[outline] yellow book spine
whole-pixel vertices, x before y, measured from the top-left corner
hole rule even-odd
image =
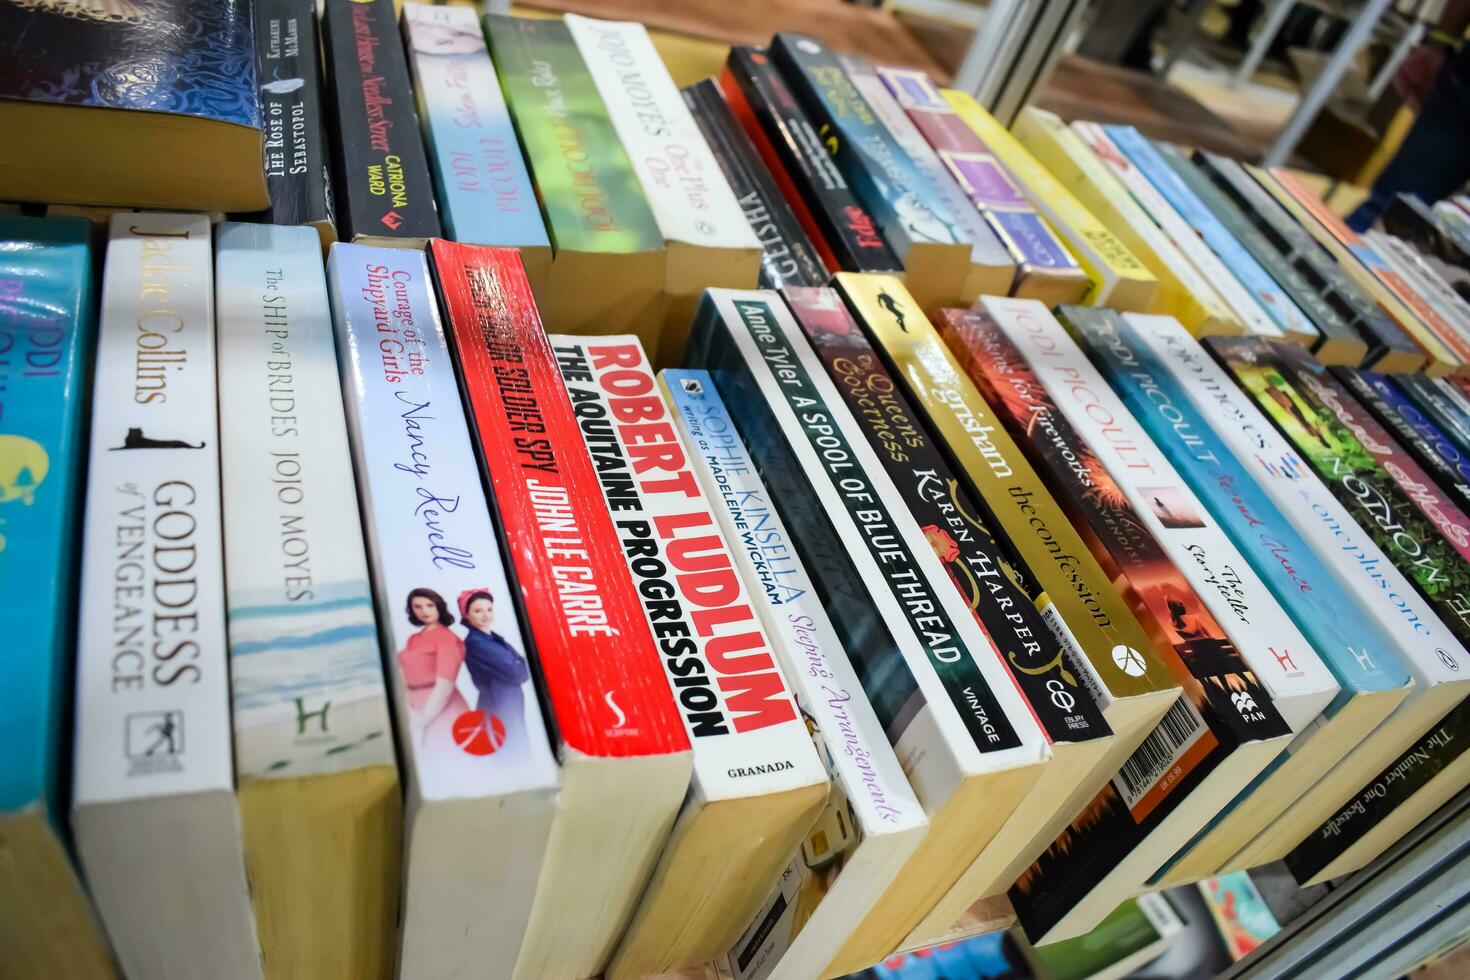
[[[1195,336],[1244,333],[1244,328],[1211,285],[1167,237],[1087,145],[1057,115],[1034,107],[1023,110],[1012,130],[1020,143],[1124,243],[1153,273],[1158,282],[1153,307],[1155,313],[1176,317]]]
[[[1151,309],[1159,283],[1151,270],[1012,135],[966,92],[946,89],[941,93],[966,125],[972,129],[1010,172],[1032,203],[1067,244],[1087,274],[1092,286],[1084,300],[1091,305],[1104,305],[1130,312],[1142,312]]]

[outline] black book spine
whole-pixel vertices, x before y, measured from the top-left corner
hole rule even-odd
[[[1429,207],[1412,195],[1398,194],[1380,218],[1383,228],[1391,234],[1416,246],[1423,252],[1460,269],[1470,273],[1470,254],[1443,229]]]
[[[320,49],[315,0],[255,0],[254,18],[265,153],[265,170],[272,206],[252,216],[257,220],[280,225],[315,225],[328,242],[335,237],[326,136],[323,119]]]
[[[1449,492],[1465,507],[1470,510],[1470,458],[1450,439],[1385,376],[1341,367],[1331,369],[1331,373],[1373,414],[1434,478],[1441,488]]]
[[[377,238],[421,240],[441,236],[429,168],[415,108],[408,67],[392,0],[326,0],[323,25],[337,127],[334,182],[340,233],[343,239]]]
[[[873,216],[860,204],[821,141],[819,133],[763,50],[739,46],[732,48],[720,82],[733,111],[757,147],[761,148],[771,171],[818,248],[825,249],[823,257],[829,268],[863,272],[901,272],[901,263],[884,240]]]
[[[791,210],[756,150],[734,116],[713,79],[705,79],[682,90],[683,97],[738,200],[747,219],[762,245],[763,253],[759,285],[763,288],[780,288],[786,286],[821,286],[827,281],[828,273],[819,253]]]

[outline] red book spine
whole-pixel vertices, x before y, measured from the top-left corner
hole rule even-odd
[[[689,744],[629,572],[516,250],[435,241],[429,246],[445,312],[446,331],[457,354],[464,394],[480,440],[484,467],[561,738],[567,748],[593,757],[630,757],[689,751]]]

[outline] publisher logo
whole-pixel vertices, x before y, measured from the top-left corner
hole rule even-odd
[[[1244,720],[1248,722],[1256,722],[1263,721],[1266,716],[1259,710],[1259,706],[1250,693],[1243,691],[1238,691],[1231,694],[1231,701]]]
[[[126,716],[124,747],[129,764],[129,776],[182,770],[182,757],[185,746],[183,712],[164,709],[163,711],[133,713]]]
[[[1146,661],[1140,652],[1126,645],[1115,645],[1111,652],[1115,665],[1127,675],[1131,677],[1139,677],[1144,675],[1147,670]]]
[[[467,754],[478,756],[491,755],[504,745],[506,736],[504,723],[496,716],[475,710],[464,712],[454,719],[451,725],[454,742]]]
[[[703,394],[703,389],[702,384],[698,379],[692,378],[686,378],[681,381],[681,387],[684,392],[692,394]]]
[[[381,217],[381,222],[390,229],[395,231],[399,229],[403,222],[401,217],[395,210],[391,210]]]
[[[1443,664],[1450,670],[1454,672],[1459,672],[1460,668],[1457,660],[1450,652],[1443,648],[1436,648],[1436,654]]]

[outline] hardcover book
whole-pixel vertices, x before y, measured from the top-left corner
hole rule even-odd
[[[1350,411],[1350,396],[1333,382],[1324,369],[1311,367],[1305,359],[1290,364],[1283,355],[1287,352],[1263,343],[1225,342],[1224,337],[1207,340],[1207,347],[1278,428],[1400,571],[1419,588],[1443,623],[1463,645],[1470,641],[1470,568],[1411,498],[1403,493],[1393,477],[1337,410]],[[1401,453],[1385,432],[1362,429],[1361,421],[1350,415],[1367,438],[1386,451]]]
[[[352,454],[356,465],[373,585],[407,785],[403,838],[402,946],[397,969],[407,976],[450,977],[473,971],[508,978],[530,914],[533,894],[548,857],[548,831],[556,813],[557,771],[528,662],[537,641],[521,625],[514,581],[500,550],[501,524],[487,505],[473,461],[470,434],[423,254],[413,250],[337,244],[330,251],[328,274]],[[498,882],[494,917],[470,900],[488,881]]]
[[[1021,111],[1013,126],[1017,139],[1142,261],[1159,280],[1152,311],[1176,316],[1197,335],[1241,333],[1243,329],[1210,284],[1167,237],[1080,137],[1058,116],[1033,106]]]
[[[860,203],[834,160],[828,153],[815,126],[762,48],[733,46],[718,81],[729,106],[758,151],[793,212],[817,248],[829,272],[845,269],[859,271],[896,271],[904,268],[881,234],[873,215]]]
[[[559,20],[528,19],[491,14],[484,18],[485,32],[521,147],[533,178],[553,250],[552,270],[535,294],[543,317],[551,329],[575,333],[636,332],[648,351],[656,353],[660,330],[666,258],[662,233],[598,89],[567,25]]]
[[[400,787],[349,448],[319,236],[309,227],[224,223],[219,228],[216,260],[221,467],[234,749],[246,861],[263,958],[273,971],[382,977],[394,970],[402,852]]]
[[[569,13],[564,20],[606,105],[611,122],[630,159],[664,243],[664,329],[658,354],[662,362],[677,363],[682,357],[695,308],[705,287],[755,288],[760,270],[761,244],[642,23],[590,19]]]
[[[76,514],[82,486],[83,421],[96,328],[90,226],[85,220],[0,216],[0,339],[7,353],[0,362],[0,591],[4,598],[13,656],[7,658],[7,681],[0,699],[0,736],[7,748],[0,764],[0,851],[8,856],[0,872],[0,943],[10,964],[21,974],[82,978],[110,973],[111,954],[71,858],[66,823],[66,712],[72,693],[72,625],[76,620]]]
[[[1000,241],[1004,244],[1016,266],[1016,275],[1006,289],[993,291],[1043,300],[1049,305],[1080,300],[1089,289],[1087,274],[1029,201],[979,135],[963,121],[923,71],[882,67],[877,70],[881,79]]]
[[[867,59],[860,56],[842,55],[839,59],[842,68],[888,134],[908,157],[914,168],[942,206],[959,239],[970,244],[969,270],[958,300],[967,305],[981,294],[1007,294],[1016,278],[1017,266],[995,231],[986,222],[984,216],[961,188]]]
[[[411,82],[393,0],[325,0],[321,20],[336,126],[333,195],[341,240],[423,248],[424,242],[441,234],[428,163],[413,102]]]
[[[1113,773],[1108,763],[1113,739],[1097,704],[1078,676],[1089,668],[1079,665],[1015,581],[1011,569],[1020,560],[1013,548],[996,540],[994,513],[960,481],[837,294],[831,289],[788,289],[783,294],[800,327],[950,579],[989,642],[978,654],[1000,659],[1050,744],[1052,757],[1045,772],[986,849],[904,942],[905,946],[932,944],[940,938],[975,901],[1002,893],[1075,814],[1067,805],[1092,797]]]
[[[1426,719],[1440,718],[1470,692],[1470,657],[1413,587],[1289,445],[1205,351],[1168,318],[1124,317],[1124,326],[1140,357],[1149,356],[1156,372],[1168,372],[1206,422],[1322,558],[1341,573],[1338,577],[1353,608],[1360,608],[1393,643],[1394,654],[1414,683],[1392,714],[1307,793],[1286,809],[1271,801],[1271,827],[1248,845],[1255,857],[1230,858],[1221,867],[1245,867],[1277,858],[1345,801],[1366,772],[1378,771],[1422,733]],[[1376,662],[1370,666],[1386,673],[1393,665]]]
[[[474,418],[478,459],[511,567],[559,749],[562,786],[526,935],[515,964],[514,977],[576,980],[601,973],[631,915],[689,787],[692,761],[689,741],[596,478],[596,474],[515,251],[435,241],[430,250],[457,361],[463,398]]]
[[[761,247],[761,270],[757,283],[763,288],[777,288],[787,285],[820,286],[829,277],[826,266],[747,135],[732,112],[714,79],[705,79],[681,90],[684,100],[739,203]]]
[[[971,246],[942,201],[845,72],[835,53],[814,37],[782,32],[773,36],[768,55],[816,129],[821,142],[860,201],[876,219],[879,232],[903,264],[903,277],[909,289],[927,305],[960,302],[970,271]]]
[[[74,840],[89,889],[123,970],[129,976],[229,975],[259,978],[262,968],[248,890],[232,761],[221,526],[214,313],[210,223],[203,215],[120,212],[109,223],[94,387],[78,608],[113,612],[79,617],[71,817]]]
[[[1070,126],[1115,177],[1137,203],[1216,291],[1245,333],[1279,337],[1283,334],[1259,302],[1230,271],[1196,231],[1116,145],[1102,126],[1094,122],[1074,121]]]
[[[1391,377],[1376,372],[1345,368],[1333,368],[1333,375],[1392,435],[1430,474],[1436,483],[1464,508],[1470,505],[1470,456],[1401,390]]]
[[[965,124],[975,132],[992,151],[1056,233],[1060,235],[1087,274],[1091,287],[1081,300],[1094,305],[1106,304],[1117,309],[1146,310],[1153,304],[1158,284],[1152,272],[1011,134],[967,93],[955,90],[943,90],[943,96]]]
[[[1064,647],[1115,736],[1109,762],[1115,768],[1140,744],[1178,697],[1178,682],[1154,652],[1150,639],[1036,474],[914,301],[894,278],[876,276],[838,275],[836,284],[877,352],[912,403],[923,410],[925,422],[967,486],[993,510],[998,538],[1009,542],[1019,556],[1009,569]],[[1076,793],[1068,805],[1081,806],[1087,798]],[[941,317],[955,316],[961,311],[942,311]]]
[[[402,31],[445,236],[457,242],[517,248],[534,287],[546,280],[552,260],[550,240],[479,19],[473,8],[411,2],[403,5]]]
[[[1433,312],[1359,235],[1350,228],[1307,188],[1285,171],[1250,168],[1249,172],[1284,208],[1326,248],[1352,280],[1385,310],[1421,350],[1427,359],[1424,370],[1436,376],[1449,373],[1461,367],[1462,361],[1430,322]],[[1413,371],[1420,365],[1392,366],[1375,364],[1380,371]]]
[[[691,790],[630,923],[604,975],[611,980],[639,977],[702,965],[729,950],[812,824],[827,797],[828,781],[764,628],[675,427],[672,413],[635,337],[548,337],[624,553],[694,751]]]
[[[871,636],[860,648],[868,654],[858,669],[865,689],[930,820],[930,832],[829,968],[837,976],[863,968],[893,951],[943,896],[972,861],[984,851],[1042,773],[1049,754],[1042,735],[968,609],[952,590],[938,588],[948,574],[911,516],[777,293],[710,290],[691,344],[691,359],[710,370],[749,447],[772,443],[794,456],[795,466],[774,466],[804,474],[815,501],[807,514],[782,514],[788,526],[820,522],[835,531],[837,540],[823,548],[840,567],[850,564],[855,571],[832,576],[827,605],[833,621]],[[846,594],[834,601],[829,594],[835,588]],[[777,488],[778,502],[789,495]]]
[[[1308,797],[1316,785],[1353,747],[1377,740],[1379,726],[1405,698],[1412,682],[1400,645],[1393,641],[1402,623],[1372,616],[1365,601],[1327,609],[1328,597],[1357,588],[1360,580],[1347,574],[1336,559],[1340,551],[1320,521],[1290,521],[1192,400],[1196,383],[1183,384],[1162,365],[1127,322],[1118,317],[1067,317],[1127,406],[1244,555],[1309,642],[1337,690],[1316,721],[1295,739],[1285,756],[1154,878],[1160,884],[1180,884],[1220,871],[1230,857],[1273,822],[1284,806]],[[1170,318],[1132,317],[1135,323],[1160,322],[1179,329]]]
[[[951,342],[1008,427],[1035,455],[1098,559],[1143,621],[1186,691],[1167,718],[1125,765],[1090,809],[1112,814],[1126,835],[1119,848],[1091,865],[1067,857],[1055,847],[1046,852],[1045,871],[1025,889],[1026,901],[1035,901],[1067,874],[1074,875],[1065,884],[1066,898],[1048,912],[1038,905],[1029,926],[1044,931],[1051,920],[1070,917],[1078,929],[1108,913],[1124,893],[1139,886],[1244,785],[1268,764],[1274,752],[1250,744],[1255,737],[1244,730],[1232,695],[1242,692],[1258,705],[1271,699],[1221,626],[1134,509],[1125,492],[1042,386],[1020,352],[988,316],[972,314],[953,322]],[[1284,737],[1286,725],[1271,711]],[[1067,842],[1077,827],[1057,839]]]
[[[161,0],[140,4],[125,0],[117,4],[7,2],[0,6],[0,122],[8,136],[0,147],[7,199],[41,203],[232,211],[266,208],[271,202],[262,160],[262,108],[257,86],[251,6],[202,0]]]
[[[857,666],[866,651],[848,649],[819,597],[819,590],[800,554],[800,539],[787,529],[710,376],[702,371],[661,371],[660,382],[693,469],[711,504],[785,675],[790,681],[804,722],[831,777],[831,791],[822,810],[766,898],[723,960],[737,980],[804,980],[831,975],[828,966],[892,882],[927,830],[927,820],[861,684]]]
[[[256,68],[258,77],[265,153],[264,167],[270,198],[269,207],[251,217],[262,222],[280,225],[310,225],[318,232],[323,249],[336,240],[322,80],[319,35],[315,0],[260,0],[255,5]]]

